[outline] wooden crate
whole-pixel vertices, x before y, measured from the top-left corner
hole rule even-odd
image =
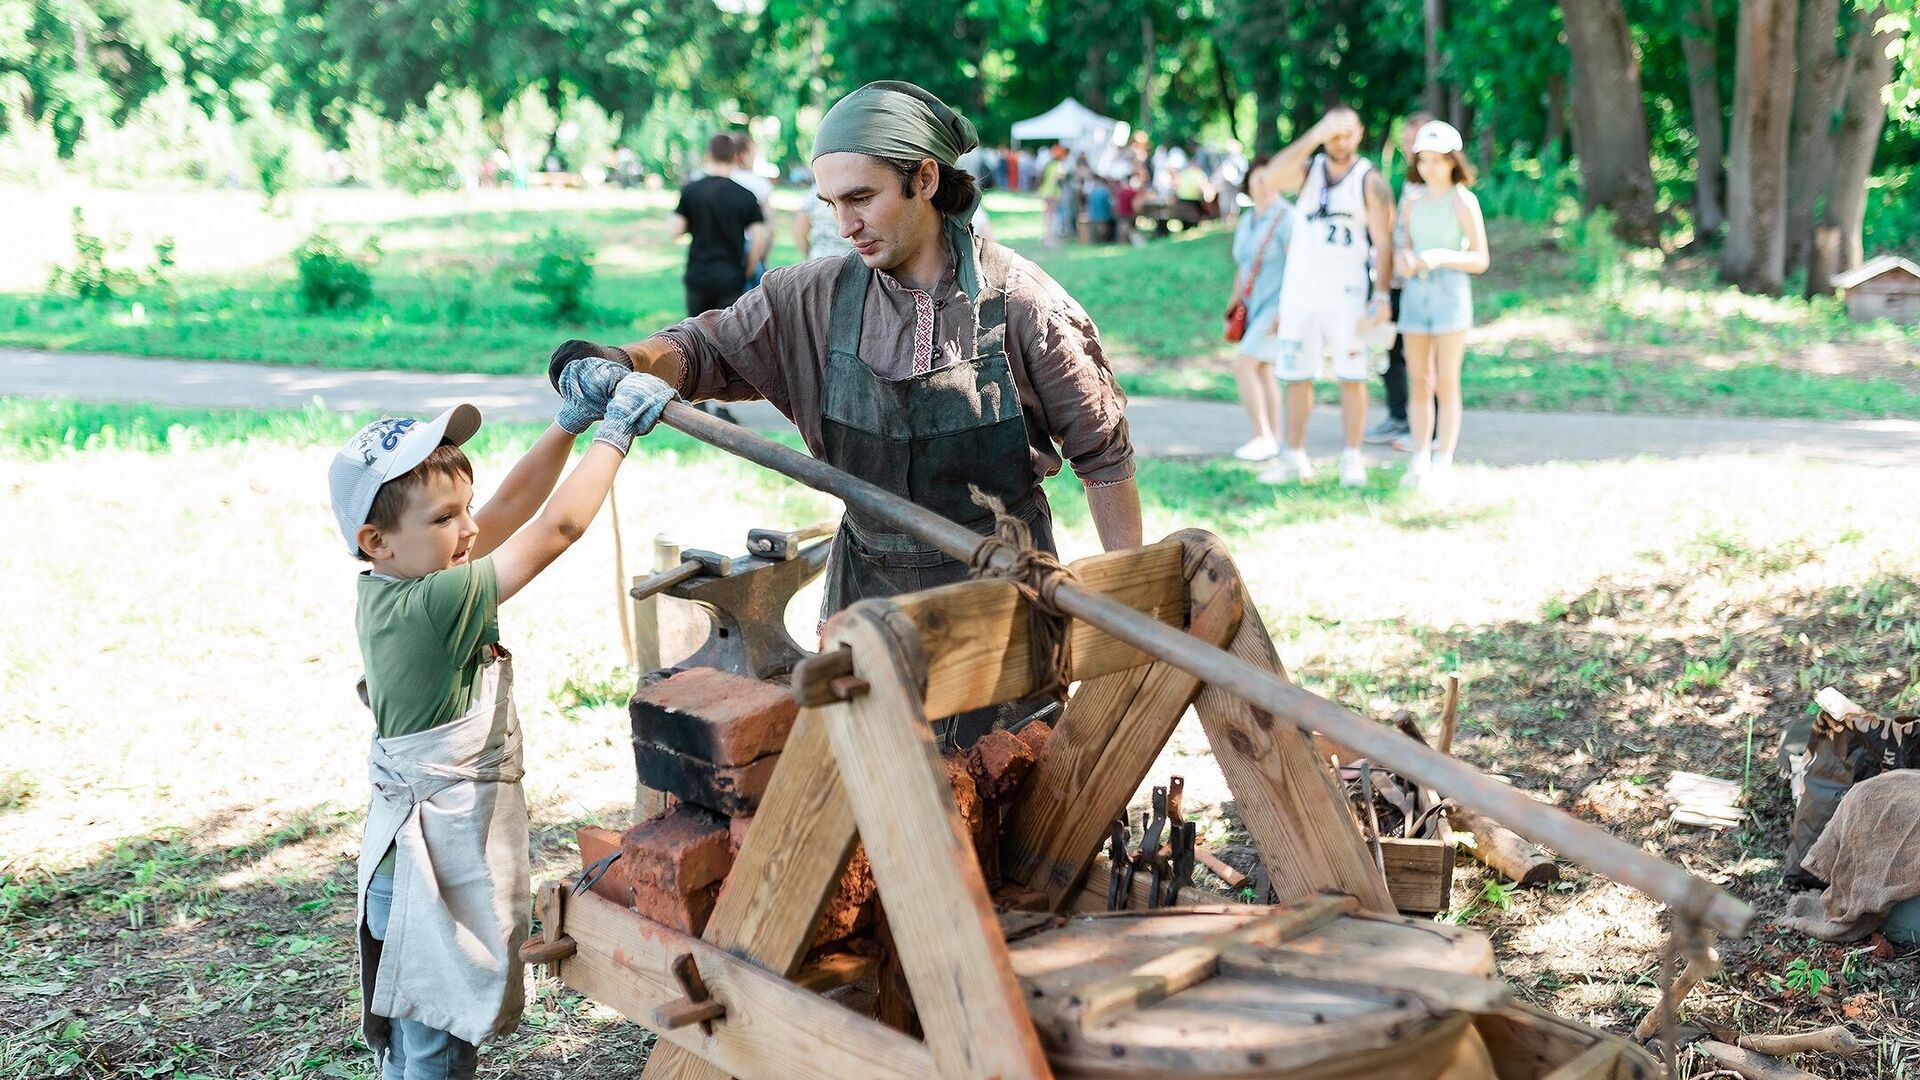
[[[1383,838],[1381,842],[1388,890],[1396,908],[1401,912],[1431,914],[1448,908],[1455,860],[1454,848],[1450,842],[1432,839]]]

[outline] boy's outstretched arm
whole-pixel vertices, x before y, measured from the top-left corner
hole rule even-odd
[[[674,394],[670,386],[647,374],[635,372],[623,377],[606,408],[606,416],[585,455],[559,486],[534,521],[501,543],[493,558],[501,603],[515,594],[583,535],[604,502],[633,437],[649,432]]]
[[[574,446],[576,435],[557,423],[549,426],[509,472],[495,493],[474,515],[479,532],[472,554],[476,559],[491,553],[530,520],[554,489]]]

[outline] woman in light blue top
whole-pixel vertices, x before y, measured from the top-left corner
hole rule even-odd
[[[1267,179],[1263,158],[1255,161],[1248,172],[1248,192],[1254,203],[1254,213],[1240,215],[1231,253],[1238,267],[1232,299],[1244,299],[1248,317],[1233,365],[1241,400],[1253,426],[1253,437],[1234,452],[1240,460],[1257,461],[1277,457],[1282,431],[1282,397],[1272,369],[1278,350],[1279,300],[1294,210]]]
[[[1482,211],[1469,188],[1475,175],[1463,155],[1461,134],[1445,121],[1431,121],[1415,137],[1413,167],[1423,185],[1404,199],[1396,228],[1395,256],[1404,280],[1398,321],[1408,367],[1412,458],[1401,484],[1406,487],[1437,486],[1448,481],[1462,421],[1461,376],[1467,333],[1473,324],[1470,276],[1485,272],[1490,259]]]

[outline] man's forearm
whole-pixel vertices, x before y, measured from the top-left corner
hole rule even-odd
[[[1123,482],[1086,489],[1089,510],[1104,550],[1110,551],[1141,546],[1143,530],[1139,497],[1135,479],[1129,478]]]
[[[685,377],[684,360],[680,352],[662,336],[657,334],[642,341],[622,346],[622,350],[629,356],[631,369],[653,375],[674,388],[680,388]]]

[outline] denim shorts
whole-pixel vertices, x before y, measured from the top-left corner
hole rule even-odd
[[[1409,277],[1404,281],[1397,327],[1402,334],[1437,335],[1467,331],[1473,326],[1471,279],[1465,272],[1451,269],[1436,269],[1423,276]]]

